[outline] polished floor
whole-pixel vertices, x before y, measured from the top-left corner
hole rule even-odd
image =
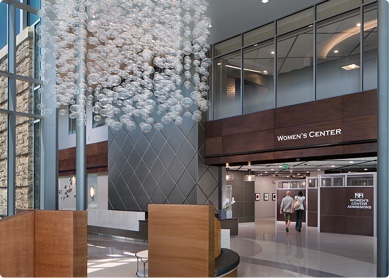
[[[301,233],[295,231],[292,226],[287,234],[283,222],[276,222],[272,219],[257,219],[255,223],[239,223],[239,235],[231,237],[231,249],[237,252],[240,256],[240,263],[238,269],[238,277],[376,277],[376,237],[322,233],[318,233],[316,228],[303,226]],[[136,277],[137,266],[136,253],[147,248],[147,243],[124,238],[115,238],[96,235],[89,235],[88,242],[88,277]],[[139,263],[139,270],[143,269],[143,265]]]

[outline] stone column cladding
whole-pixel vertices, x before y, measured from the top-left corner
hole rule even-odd
[[[16,202],[15,206],[19,209],[24,208],[33,208],[33,191],[34,181],[33,177],[34,161],[34,151],[33,147],[34,129],[34,119],[32,118],[18,116],[16,122],[16,157],[15,161],[16,179],[16,193],[15,198]],[[33,77],[33,63],[34,59],[33,52],[33,37],[34,27],[27,27],[17,36],[16,59],[16,74],[23,76]],[[0,216],[7,216],[7,150],[8,122],[6,114],[0,114]],[[33,113],[33,84],[25,81],[16,80],[17,95],[16,96],[16,107],[17,112]],[[8,78],[4,76],[0,76],[0,108],[4,109],[8,109]],[[5,46],[0,52],[0,70],[4,71],[8,71],[8,46]]]

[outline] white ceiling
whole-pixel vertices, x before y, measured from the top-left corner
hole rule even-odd
[[[208,0],[209,5],[207,12],[207,16],[211,18],[212,22],[212,27],[210,31],[209,43],[213,44],[232,37],[238,34],[260,26],[308,7],[312,6],[317,3],[323,2],[325,0],[269,0],[269,2],[265,4],[260,0]]]
[[[339,173],[358,172],[376,172],[377,162],[377,157],[366,157],[362,158],[349,158],[327,160],[303,161],[298,160],[290,162],[286,162],[267,164],[260,164],[248,166],[249,165],[231,166],[228,168],[231,170],[248,171],[249,167],[256,175],[268,176],[272,176],[276,175],[280,177],[287,177],[302,178],[309,175],[313,172]]]

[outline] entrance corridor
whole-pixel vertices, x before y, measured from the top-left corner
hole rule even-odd
[[[285,230],[284,222],[276,222],[272,219],[258,219],[254,222],[239,224],[239,235],[231,237],[230,248],[240,254],[240,263],[238,269],[238,277],[376,277],[376,237],[323,233],[318,233],[316,228],[303,226],[302,233],[294,231],[294,223],[291,223],[289,234]],[[147,243],[123,238],[114,238],[95,235],[88,235],[88,277],[136,277],[136,253],[147,248]]]

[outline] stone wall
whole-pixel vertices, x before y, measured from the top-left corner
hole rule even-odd
[[[16,176],[15,183],[16,189],[15,200],[17,209],[24,208],[33,208],[33,194],[34,180],[33,176],[34,164],[33,131],[34,123],[34,119],[32,118],[18,116],[16,120],[16,153],[15,166]],[[33,27],[28,27],[20,33],[17,38],[16,59],[16,73],[22,76],[33,77]],[[6,114],[0,114],[0,216],[7,215],[7,154],[7,150],[8,122]],[[17,112],[33,113],[33,84],[20,80],[16,80],[16,87],[17,91],[16,100],[16,107]],[[8,78],[0,75],[0,108],[8,109]],[[6,45],[0,52],[0,70],[4,71],[8,71],[8,50]]]

